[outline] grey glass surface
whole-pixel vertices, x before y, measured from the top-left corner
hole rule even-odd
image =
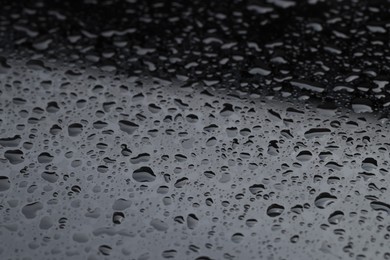
[[[388,22],[388,2],[292,1],[208,2],[109,1],[59,2],[55,1],[21,2],[4,1],[0,19],[0,114],[0,259],[328,259],[390,259],[389,124],[387,113],[388,87]]]

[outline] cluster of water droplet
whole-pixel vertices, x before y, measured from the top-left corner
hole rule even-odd
[[[333,99],[337,106],[347,106],[357,112],[387,111],[389,100],[388,88],[390,68],[387,63],[390,49],[387,43],[388,35],[388,3],[384,1],[351,1],[347,2],[318,0],[296,1],[290,0],[228,1],[207,1],[195,0],[188,4],[177,1],[146,1],[132,0],[124,1],[106,0],[103,4],[93,0],[75,1],[34,1],[30,3],[6,0],[0,11],[0,51],[7,53],[17,50],[28,56],[34,55],[73,64],[92,66],[108,72],[124,71],[131,74],[140,75],[150,74],[166,79],[179,78],[211,86],[255,92],[267,89],[268,94],[283,97],[297,97],[303,100],[316,97]],[[8,70],[5,59],[0,59],[0,71]],[[42,66],[32,61],[30,66]]]
[[[62,257],[81,256],[91,259],[101,256],[120,258],[154,259],[158,258],[249,259],[288,257],[332,258],[336,257],[370,257],[387,258],[390,235],[388,193],[388,122],[371,115],[355,114],[350,111],[319,104],[271,101],[261,97],[238,92],[220,93],[214,88],[177,81],[173,82],[154,77],[127,77],[107,75],[91,70],[67,69],[47,63],[38,68],[30,66],[31,61],[13,61],[9,73],[2,75],[1,84],[6,87],[1,91],[1,158],[2,172],[0,178],[1,253],[7,255]]]
[[[33,1],[28,5],[15,1],[5,1],[0,11],[0,86],[0,241],[0,258],[41,259],[159,259],[163,258],[186,259],[390,259],[389,187],[389,125],[384,116],[366,113],[381,111],[388,105],[387,24],[381,21],[388,11],[383,3],[354,1],[346,4],[313,0],[299,2],[283,0],[251,1],[193,1],[189,2],[128,0],[74,3],[70,1]]]

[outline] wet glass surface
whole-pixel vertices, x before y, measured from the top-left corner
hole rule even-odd
[[[390,4],[386,1],[304,1],[280,0],[248,1],[1,1],[0,22],[0,259],[347,259],[390,259],[389,124],[389,50]]]

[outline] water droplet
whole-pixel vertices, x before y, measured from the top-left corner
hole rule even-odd
[[[281,215],[284,211],[284,207],[278,204],[274,204],[270,205],[267,209],[267,215],[271,217],[276,217]]]
[[[11,184],[9,178],[5,176],[0,176],[0,192],[2,192],[8,190],[11,186]]]
[[[24,160],[24,153],[20,150],[8,150],[4,152],[4,157],[12,164],[19,164],[23,162]]]
[[[371,208],[377,211],[383,211],[387,213],[389,216],[390,214],[390,204],[389,204],[382,202],[378,201],[374,201],[370,203]]]
[[[145,166],[138,169],[133,172],[133,177],[135,181],[140,182],[153,182],[156,178],[156,176],[153,171],[150,167]]]
[[[23,214],[27,219],[31,219],[36,217],[39,210],[43,209],[43,204],[40,202],[35,202],[33,203],[28,204],[24,206],[23,206],[21,211]]]
[[[119,126],[120,130],[121,130],[127,133],[128,134],[133,134],[139,127],[138,125],[132,122],[125,120],[120,120],[119,122]]]
[[[337,197],[330,194],[326,192],[324,192],[320,194],[315,198],[315,206],[321,209],[323,209],[333,203],[334,203],[337,198]]]

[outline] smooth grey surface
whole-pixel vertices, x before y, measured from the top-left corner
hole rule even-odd
[[[199,85],[187,86],[180,81],[170,82],[157,78],[121,77],[90,70],[81,71],[46,63],[52,70],[26,66],[26,60],[8,61],[12,68],[1,76],[1,129],[0,230],[2,259],[196,259],[342,259],[351,258],[386,259],[389,255],[389,223],[388,122],[377,118],[374,114],[357,114],[344,109],[323,109],[314,104],[283,102],[254,95],[220,92]]]

